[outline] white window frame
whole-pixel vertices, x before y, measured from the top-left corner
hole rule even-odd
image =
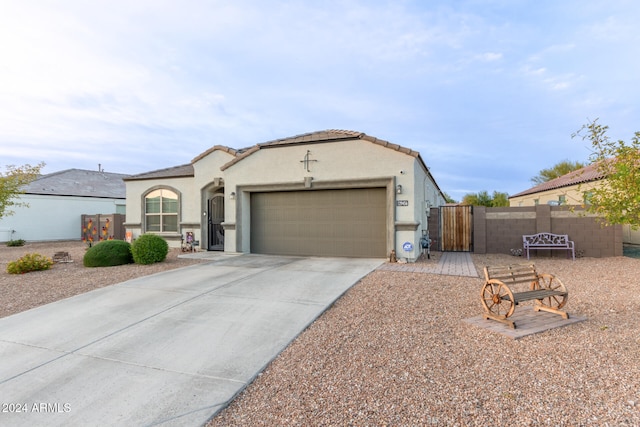
[[[144,196],[142,201],[143,205],[144,219],[144,231],[151,233],[179,233],[179,218],[181,198],[179,192],[171,188],[163,187],[157,187],[149,190]],[[165,192],[171,193],[172,196],[175,196],[176,204],[176,212],[163,212],[164,205],[163,200]],[[160,193],[159,208],[159,212],[147,212],[147,199],[158,192]],[[171,229],[169,230],[165,229],[165,217],[175,217],[175,230]],[[150,230],[150,224],[149,217],[159,217],[158,229]]]

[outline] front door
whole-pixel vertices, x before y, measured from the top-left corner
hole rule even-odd
[[[224,219],[224,196],[223,192],[218,194],[214,194],[212,198],[208,200],[208,250],[216,250],[220,251],[224,250],[224,230],[222,226]]]

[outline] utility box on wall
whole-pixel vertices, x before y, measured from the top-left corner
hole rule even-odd
[[[125,219],[125,214],[96,214],[92,215],[84,214],[81,217],[81,240],[96,243],[103,240],[125,240],[125,229],[124,225]]]

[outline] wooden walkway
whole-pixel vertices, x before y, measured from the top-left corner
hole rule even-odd
[[[437,264],[409,263],[386,263],[380,266],[378,270],[426,273],[444,275],[462,276],[471,277],[480,277],[472,260],[469,252],[443,252]]]

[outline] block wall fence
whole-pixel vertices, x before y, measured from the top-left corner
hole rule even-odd
[[[576,253],[586,257],[611,257],[623,255],[623,235],[621,225],[603,226],[595,216],[586,214],[584,210],[578,207],[540,205],[529,207],[517,207],[489,208],[481,206],[473,206],[473,252],[480,254],[491,253],[499,253],[510,254],[510,249],[522,249],[522,235],[546,232],[557,234],[567,234],[575,243]],[[439,212],[430,211],[429,224],[431,238],[439,239],[432,247],[437,250],[440,237]],[[552,250],[531,252],[533,256],[543,256],[566,257],[566,251]]]

